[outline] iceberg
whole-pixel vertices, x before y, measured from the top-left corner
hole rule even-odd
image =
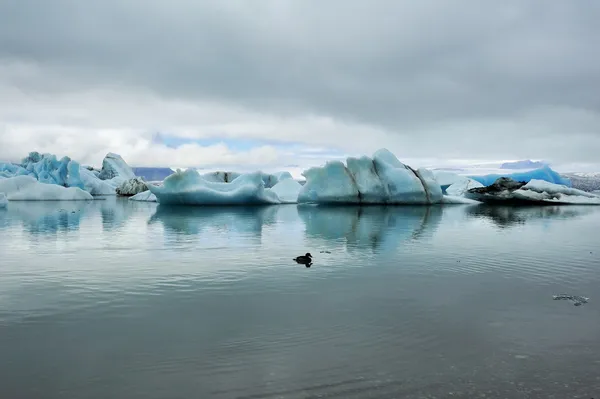
[[[129,198],[130,201],[149,202],[158,202],[156,196],[149,190],[145,191],[137,194],[130,197]]]
[[[444,195],[442,199],[442,204],[451,204],[460,205],[464,204],[466,205],[481,204],[481,202],[461,196],[448,195]]]
[[[556,184],[541,180],[532,179],[527,183],[521,182],[517,182],[509,178],[500,178],[490,186],[470,189],[465,193],[465,197],[482,202],[495,203],[537,204],[570,204],[593,205],[600,205],[600,197],[596,195],[580,190],[561,185]]]
[[[116,190],[116,195],[127,196],[133,196],[143,192],[148,191],[147,185],[145,181],[141,178],[135,178],[127,180],[120,185]]]
[[[23,159],[20,164],[0,164],[0,172],[4,178],[9,178],[17,176],[24,176],[28,175],[33,177],[41,183],[55,184],[64,187],[74,187],[83,188],[84,185],[80,177],[80,165],[66,156],[58,160],[56,156],[51,154],[41,154],[38,152],[31,152],[28,156]]]
[[[74,187],[82,189],[93,195],[115,195],[117,187],[135,176],[132,170],[119,155],[109,153],[103,161],[103,168],[99,171],[87,166],[82,166],[68,157],[64,157],[59,160],[52,154],[43,154],[33,151],[18,164],[0,164],[0,177],[5,178],[20,176],[30,176],[42,183],[54,184],[63,187]]]
[[[0,180],[0,192],[5,193],[7,199],[11,201],[31,201],[54,200],[94,200],[91,194],[77,187],[63,187],[59,185],[39,182],[34,176],[18,176],[6,178]]]
[[[8,204],[8,200],[3,192],[0,192],[0,209],[5,208],[6,208]]]
[[[269,190],[277,195],[281,203],[285,203],[289,204],[298,202],[298,195],[302,187],[302,185],[296,181],[290,178],[289,179],[285,179],[280,181]]]
[[[498,178],[505,177],[517,181],[525,182],[526,183],[533,179],[546,181],[552,183],[571,187],[571,181],[567,178],[563,177],[548,166],[545,166],[541,168],[529,171],[510,174],[493,174],[477,176],[478,175],[470,176],[468,177],[479,182],[485,186],[491,186]]]
[[[98,176],[101,180],[112,180],[116,178],[122,181],[119,184],[126,180],[132,179],[136,177],[133,171],[120,155],[113,153],[108,153],[105,157],[103,161],[102,168]]]
[[[148,185],[148,188],[161,204],[198,205],[240,205],[277,204],[281,202],[275,193],[265,188],[262,172],[258,172],[240,175],[228,183],[212,181],[201,175],[195,170],[189,169],[185,171],[178,170],[173,174],[165,179],[162,186]]]
[[[442,190],[434,175],[427,169],[415,170],[399,161],[388,149],[380,149],[370,158],[364,156],[360,158],[348,158],[345,166],[342,161],[329,161],[322,167],[314,167],[305,171],[303,175],[306,179],[306,183],[299,192],[298,203],[339,204],[433,204],[442,202]]]
[[[469,190],[473,188],[477,188],[484,187],[481,183],[475,180],[466,177],[462,177],[461,179],[447,187],[445,191],[447,195],[452,196],[458,197],[463,196]]]
[[[91,194],[96,196],[115,195],[116,193],[116,188],[114,184],[111,180],[100,180],[94,172],[94,171],[82,167],[80,170],[80,176],[82,180],[84,185],[84,189]]]

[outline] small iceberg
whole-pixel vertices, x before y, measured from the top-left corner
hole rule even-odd
[[[38,181],[35,177],[25,175],[0,179],[0,192],[4,193],[7,199],[11,201],[31,201],[66,200],[70,201],[75,200],[94,200],[91,194],[77,187],[63,187],[56,184],[42,183]]]
[[[149,202],[157,202],[157,197],[149,190],[145,191],[137,194],[130,197],[129,198],[130,201]]]
[[[3,192],[0,192],[0,209],[5,208],[6,208],[8,204],[8,200]]]
[[[124,181],[120,186],[116,188],[116,194],[122,196],[133,196],[149,190],[146,183],[142,178],[136,177],[131,179]]]
[[[465,197],[471,199],[482,202],[492,203],[539,204],[567,204],[590,205],[600,205],[600,197],[596,195],[580,190],[540,180],[531,179],[528,183],[522,182],[518,182],[511,179],[502,177],[498,179],[490,186],[470,189],[465,193]]]

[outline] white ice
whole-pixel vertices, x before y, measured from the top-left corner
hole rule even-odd
[[[6,208],[8,204],[8,200],[3,192],[0,192],[0,209],[5,208]]]
[[[104,195],[116,195],[116,188],[115,183],[111,180],[102,180],[98,178],[96,173],[87,169],[88,168],[80,167],[80,176],[85,188],[90,194],[99,196]]]
[[[442,199],[442,203],[445,204],[481,204],[481,202],[471,199],[466,198],[462,196],[446,195],[444,195]]]
[[[193,169],[189,169],[183,172],[179,170],[165,179],[162,186],[148,185],[149,190],[157,197],[158,202],[165,204],[210,205],[275,204],[281,203],[278,196],[273,192],[265,188],[262,172],[258,172],[241,175],[229,183],[223,183],[210,181]]]
[[[550,183],[546,181],[533,179],[525,185],[512,193],[513,197],[517,199],[526,200],[548,202],[560,204],[579,204],[600,205],[600,196],[580,190],[571,188],[561,185]]]
[[[132,201],[149,202],[157,202],[157,199],[155,195],[149,190],[142,192],[128,198]]]
[[[32,176],[17,176],[9,178],[0,179],[0,192],[5,193],[7,199],[11,201],[31,201],[54,200],[92,200],[93,198],[91,194],[77,187],[63,187],[56,184],[42,183]]]
[[[298,199],[299,203],[359,203],[382,204],[433,204],[442,202],[442,189],[431,172],[425,169],[415,170],[402,163],[387,149],[380,149],[372,157],[347,158],[347,165],[339,161],[328,162],[322,167],[310,168],[303,173],[306,179],[306,184],[302,187]]]
[[[269,190],[277,195],[281,203],[298,203],[298,195],[303,185],[292,179],[290,174],[290,178],[286,178],[280,181]]]
[[[474,188],[485,187],[481,183],[475,180],[465,177],[461,177],[460,179],[452,184],[446,188],[446,193],[450,196],[463,196],[470,189]]]
[[[116,182],[118,179],[119,181],[116,186],[120,185],[124,181],[135,178],[135,174],[133,171],[120,155],[113,153],[108,153],[104,159],[102,165],[102,169],[98,176],[101,180],[112,180]]]

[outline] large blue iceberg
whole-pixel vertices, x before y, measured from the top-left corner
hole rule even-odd
[[[526,183],[532,180],[540,180],[569,187],[571,187],[571,181],[567,178],[563,177],[548,166],[547,166],[529,171],[509,174],[493,174],[468,176],[470,178],[479,182],[485,186],[488,186],[494,183],[499,177],[506,177],[516,181],[526,182]]]
[[[80,164],[66,156],[58,160],[56,156],[51,154],[41,154],[37,152],[31,152],[27,157],[22,160],[21,164],[0,164],[0,174],[5,178],[28,175],[33,177],[41,183],[54,184],[64,187],[77,187],[83,189],[84,184],[80,176]]]
[[[388,149],[379,149],[371,158],[364,156],[360,158],[348,158],[345,166],[342,161],[329,161],[325,166],[311,168],[302,173],[306,178],[306,183],[299,192],[298,203],[335,204],[433,204],[442,202],[443,195],[439,184],[431,172],[426,169],[415,170],[399,161]]]
[[[79,163],[66,156],[60,159],[52,154],[41,154],[37,152],[32,152],[18,164],[6,163],[0,164],[0,179],[11,179],[21,176],[29,176],[41,183],[54,185],[64,188],[79,188],[93,195],[116,195],[116,188],[135,178],[135,175],[131,169],[119,155],[110,153],[105,157],[101,171],[79,165]],[[45,193],[49,193],[48,189],[44,191]]]

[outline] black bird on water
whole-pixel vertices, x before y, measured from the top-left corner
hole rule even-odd
[[[312,255],[309,253],[304,254],[306,255],[299,256],[293,259],[293,260],[299,264],[303,264],[307,266],[305,267],[310,267],[312,264]]]

